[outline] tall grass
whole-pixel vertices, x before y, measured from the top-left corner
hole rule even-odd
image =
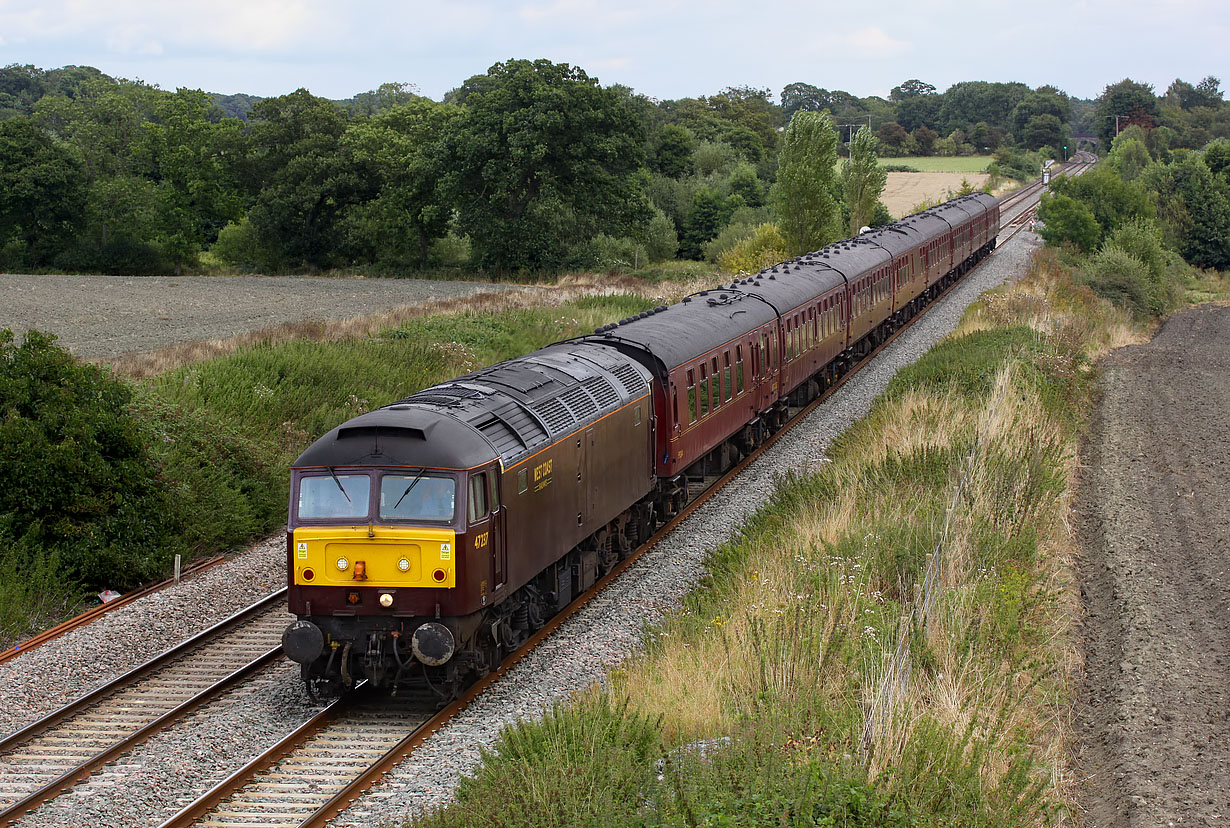
[[[826,463],[790,476],[735,540],[711,553],[708,578],[677,613],[646,634],[645,652],[613,673],[604,693],[609,705],[662,722],[662,771],[630,796],[638,806],[635,816],[615,823],[650,825],[1046,825],[1071,819],[1065,761],[1074,595],[1067,565],[1073,551],[1066,518],[1077,436],[1088,415],[1095,385],[1090,359],[1113,345],[1143,337],[1148,330],[1075,283],[1054,257],[1042,256],[1028,278],[973,305],[957,333],[896,377],[868,415],[831,446]],[[521,797],[514,815],[491,780],[507,759],[497,751],[465,786],[465,819],[446,809],[426,821],[433,826],[530,823],[552,811],[550,801]],[[578,725],[555,738],[603,754],[586,719],[589,700],[577,707]]]

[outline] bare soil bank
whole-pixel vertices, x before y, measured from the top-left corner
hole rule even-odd
[[[284,323],[313,319],[348,319],[415,305],[434,299],[454,298],[480,292],[520,288],[490,283],[402,279],[326,277],[133,277],[0,274],[0,328],[11,328],[19,336],[28,328],[51,332],[79,358],[112,358],[129,352],[153,350],[177,343],[224,338]]]
[[[1151,343],[1114,352],[1105,362],[1104,395],[1085,454],[1086,471],[1079,498],[1085,667],[1078,694],[1076,762],[1083,784],[1081,803],[1089,827],[1230,825],[1230,308],[1205,306],[1185,311],[1170,319]]]

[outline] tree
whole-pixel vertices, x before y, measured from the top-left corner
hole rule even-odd
[[[462,227],[470,234],[478,263],[501,270],[555,269],[564,262],[568,243],[604,232],[621,237],[646,217],[635,174],[643,161],[644,125],[625,96],[605,88],[579,68],[544,61],[515,60],[491,66],[486,75],[469,79],[457,95],[466,109],[448,143],[448,172],[443,186],[459,210]]]
[[[1218,107],[1223,101],[1220,89],[1220,80],[1214,76],[1208,76],[1195,86],[1180,79],[1176,79],[1167,89],[1166,96],[1183,110],[1189,110],[1199,107]]]
[[[1018,136],[1023,136],[1031,119],[1039,115],[1053,115],[1061,124],[1067,124],[1071,118],[1071,103],[1067,96],[1053,87],[1044,86],[1025,95],[1012,111],[1009,124]]]
[[[1186,261],[1199,267],[1230,268],[1230,183],[1222,176],[1214,175],[1199,153],[1190,153],[1171,165],[1156,164],[1149,167],[1139,180],[1155,195],[1157,206],[1156,211],[1166,240],[1177,248]]]
[[[85,181],[80,165],[69,151],[55,141],[28,118],[18,117],[0,123],[0,250],[9,242],[16,242],[26,265],[37,267],[47,265],[79,225],[85,199]]]
[[[905,144],[910,134],[899,123],[893,122],[886,122],[879,127],[875,134],[876,138],[883,144],[899,152]]]
[[[913,131],[912,136],[917,144],[919,155],[928,155],[932,154],[934,142],[939,138],[939,134],[935,131],[925,126],[920,126]]]
[[[1096,115],[1098,122],[1096,126],[1097,133],[1108,146],[1119,129],[1130,123],[1136,123],[1146,129],[1151,129],[1155,124],[1159,113],[1157,101],[1151,85],[1136,82],[1128,78],[1114,84],[1107,86],[1098,101]]]
[[[1067,132],[1063,123],[1053,114],[1038,114],[1030,118],[1021,136],[1027,149],[1034,150],[1047,146],[1058,148],[1067,144]]]
[[[788,244],[788,252],[795,255],[819,248],[840,236],[840,209],[834,196],[837,155],[837,136],[829,116],[810,112],[798,112],[786,130],[779,161],[778,177],[770,198],[780,219],[779,226]]]
[[[418,87],[414,84],[402,82],[391,82],[381,84],[378,89],[358,94],[350,102],[345,102],[350,113],[355,116],[370,117],[410,103],[415,100],[421,98]]]
[[[850,146],[850,158],[842,164],[841,182],[850,216],[850,236],[856,235],[862,227],[870,224],[879,198],[885,186],[887,174],[878,164],[878,142],[869,129],[861,126]]]
[[[1066,242],[1073,243],[1084,252],[1089,253],[1097,247],[1102,231],[1091,210],[1084,204],[1066,195],[1055,193],[1044,193],[1039,204],[1038,217],[1044,222],[1040,233],[1047,243],[1058,246]]]
[[[910,79],[895,87],[890,91],[889,100],[896,102],[900,102],[906,99],[910,98],[933,95],[936,93],[936,87],[917,79]]]
[[[1055,193],[1061,193],[1079,201],[1091,211],[1103,234],[1109,233],[1125,222],[1134,219],[1150,219],[1154,213],[1154,205],[1144,186],[1138,181],[1125,181],[1110,164],[1099,164],[1081,176],[1052,179],[1051,188]]]
[[[348,118],[336,104],[300,89],[288,95],[262,100],[252,109],[251,162],[253,178],[260,184],[248,219],[271,268],[308,266],[315,269],[332,264],[341,245],[337,224],[347,205],[360,199],[365,187],[342,142]]]
[[[441,188],[446,169],[443,159],[443,141],[462,114],[458,107],[417,97],[407,103],[392,107],[368,121],[352,124],[342,141],[363,177],[375,183],[375,197],[350,207],[346,219],[346,233],[349,242],[363,257],[373,261],[414,262],[420,268],[426,265],[430,243],[446,233],[452,209]]]
[[[1143,171],[1151,162],[1150,155],[1144,143],[1136,137],[1130,137],[1123,134],[1114,141],[1111,152],[1108,159],[1122,178],[1126,181],[1135,181]]]
[[[727,187],[731,195],[738,195],[746,206],[753,207],[759,207],[763,203],[764,191],[760,180],[756,174],[755,168],[745,162],[741,162],[734,167],[728,180]]]
[[[693,198],[691,209],[680,239],[680,255],[687,258],[700,260],[703,256],[703,244],[716,236],[722,225],[722,201],[718,194],[709,187],[702,187]]]
[[[175,94],[159,97],[154,103],[152,121],[143,125],[143,136],[135,149],[149,178],[164,187],[165,204],[160,217],[165,232],[156,242],[172,263],[177,274],[204,246],[212,243],[223,226],[241,215],[245,198],[236,176],[235,160],[242,154],[242,126],[235,119],[209,120],[212,103],[201,90],[180,89]]]
[[[783,113],[787,121],[798,111],[821,111],[828,107],[828,94],[825,90],[806,83],[796,82],[784,87],[780,97]]]
[[[669,124],[662,129],[653,159],[653,168],[664,175],[673,178],[679,178],[691,172],[692,166],[692,155],[696,147],[695,137],[688,128],[675,124]]]
[[[1028,87],[1020,83],[1001,83],[981,81],[968,81],[952,85],[942,96],[942,103],[935,122],[928,122],[929,126],[937,127],[944,134],[958,128],[964,128],[980,121],[1007,127],[1010,123],[1011,113],[1029,93]]]

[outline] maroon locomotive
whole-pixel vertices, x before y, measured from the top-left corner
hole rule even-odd
[[[380,687],[430,686],[448,698],[472,676],[484,674],[688,502],[688,481],[728,468],[786,421],[790,406],[804,405],[994,248],[1000,213],[995,198],[976,193],[717,288],[436,386],[342,424],[314,443],[293,465],[288,530],[289,610],[299,617],[282,636],[284,649],[302,668],[309,691],[347,687],[362,677]]]

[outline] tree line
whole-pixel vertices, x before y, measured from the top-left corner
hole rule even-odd
[[[848,156],[860,140],[866,154],[995,154],[1004,173],[1026,175],[1021,149],[1058,157],[1077,135],[1099,135],[1134,124],[1147,131],[1150,152],[1168,153],[1230,135],[1230,120],[1216,77],[1192,85],[1177,79],[1163,97],[1128,79],[1109,87],[1095,103],[1076,100],[1054,87],[972,81],[940,91],[918,79],[907,80],[886,97],[860,97],[799,82],[787,86],[776,101],[768,89],[735,86],[709,96],[659,102],[621,86],[605,87],[579,68],[547,61],[509,60],[465,81],[438,102],[422,96],[411,85],[390,83],[340,102],[298,91],[274,98],[163,89],[113,78],[87,66],[45,70],[15,65],[0,70],[0,268],[166,274],[213,263],[240,270],[286,272],[358,267],[386,273],[456,265],[498,273],[641,265],[680,257],[747,262],[797,244],[781,193],[794,186],[779,173],[798,114],[817,114],[834,139],[810,137],[825,157]],[[822,179],[834,211],[826,234],[890,219],[876,199],[866,197],[866,162]]]

